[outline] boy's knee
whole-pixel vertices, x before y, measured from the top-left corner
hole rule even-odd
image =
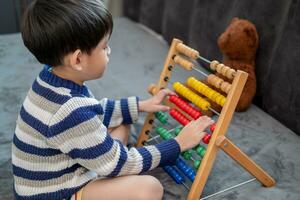
[[[140,190],[138,199],[147,200],[161,200],[163,196],[163,187],[159,180],[152,176],[146,175],[144,175],[143,178],[143,183],[139,186],[141,187],[136,189],[138,190],[139,192]]]

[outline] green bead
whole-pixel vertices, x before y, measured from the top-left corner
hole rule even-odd
[[[168,116],[164,113],[161,111],[157,112],[155,112],[154,116],[155,114],[155,116],[161,123],[166,124],[168,120]]]
[[[166,133],[165,139],[167,140],[172,138],[172,135],[168,133],[167,135]]]
[[[190,160],[192,156],[192,152],[189,150],[188,150],[184,152],[183,151],[182,156],[185,158],[183,159]]]
[[[166,116],[162,117],[161,117],[159,121],[163,124],[167,124],[168,120],[168,117]]]
[[[156,130],[157,134],[161,136],[163,139],[164,132],[164,128],[160,127],[156,128]]]
[[[163,135],[163,139],[166,139],[168,137],[168,133],[167,132],[163,132],[162,137]]]
[[[197,147],[196,151],[199,156],[203,157],[205,155],[206,149],[204,147],[200,146],[198,147]]]
[[[161,114],[160,110],[159,112],[155,112],[154,114],[156,118],[160,118]]]
[[[174,133],[176,136],[179,135],[180,131],[181,133],[182,128],[176,128],[174,131]]]
[[[168,131],[162,127],[158,127],[155,129],[158,135],[161,135],[159,136],[165,140],[167,140],[173,138],[172,134],[168,133],[170,132]]]
[[[156,133],[160,135],[163,129],[162,127],[158,127],[155,129]]]
[[[164,140],[167,138],[167,134],[166,133],[162,133],[161,136]]]
[[[195,160],[194,162],[194,166],[197,170],[198,169],[201,163],[201,160]]]
[[[200,145],[199,144],[192,149],[195,151],[200,147],[202,146]]]

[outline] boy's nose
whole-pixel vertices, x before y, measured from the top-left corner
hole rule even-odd
[[[109,45],[107,48],[107,55],[109,56],[111,53],[111,49]]]

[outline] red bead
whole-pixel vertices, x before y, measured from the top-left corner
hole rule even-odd
[[[213,132],[214,132],[216,125],[217,124],[212,124],[210,127],[210,131]]]
[[[176,105],[185,112],[190,115],[193,119],[197,119],[198,118],[202,115],[201,112],[198,111],[190,105],[185,101],[183,100],[179,97],[174,95],[170,95],[169,100]]]
[[[206,134],[202,139],[202,141],[206,144],[208,144],[211,138],[211,134]]]
[[[201,117],[201,113],[197,113],[196,112],[194,120],[195,119],[199,119],[197,118]]]
[[[191,121],[189,120],[182,114],[174,108],[173,107],[170,111],[170,115],[176,120],[180,123],[185,126],[186,125]]]

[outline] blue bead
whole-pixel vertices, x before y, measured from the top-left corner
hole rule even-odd
[[[182,184],[184,181],[184,179],[174,167],[168,166],[166,166],[162,168],[172,177],[172,179],[178,184]]]

